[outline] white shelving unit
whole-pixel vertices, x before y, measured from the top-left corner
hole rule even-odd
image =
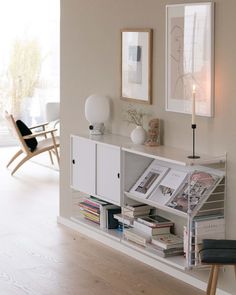
[[[164,258],[166,262],[178,260],[180,262],[183,269],[188,269],[201,266],[195,249],[196,249],[194,242],[194,225],[195,219],[203,215],[214,216],[219,213],[224,219],[224,215],[226,188],[226,155],[216,157],[201,155],[201,158],[196,160],[191,160],[187,158],[188,153],[181,150],[170,148],[166,148],[163,146],[153,149],[153,150],[144,146],[137,146],[137,148],[133,146],[131,148],[123,147],[123,175],[124,181],[123,185],[124,197],[123,201],[124,205],[128,204],[130,200],[134,200],[138,202],[147,204],[156,208],[158,214],[173,220],[174,217],[176,227],[175,230],[179,236],[183,236],[183,225],[187,226],[188,236],[188,246],[187,257],[183,259],[179,257]],[[148,199],[144,199],[131,193],[130,190],[136,181],[154,159],[159,161],[160,165],[189,173],[189,183],[191,174],[196,170],[204,172],[210,172],[219,176],[219,180],[209,193],[202,198],[198,205],[192,210],[189,207],[187,213],[158,203]]]
[[[78,215],[78,206],[72,204],[72,210],[70,218],[59,217],[58,220],[72,229],[77,230],[110,246],[155,267],[159,267],[167,264],[167,268],[161,267],[169,273],[171,268],[176,276],[174,269],[183,271],[199,265],[196,261],[196,253],[194,253],[194,221],[196,217],[207,214],[209,215],[219,213],[224,217],[226,176],[226,155],[214,157],[214,156],[201,155],[200,159],[193,160],[188,158],[189,152],[165,146],[155,147],[138,146],[133,144],[128,137],[116,135],[91,136],[85,135],[71,135],[71,187],[79,201],[81,194],[92,195],[101,199],[122,207],[134,201],[144,203],[155,207],[157,214],[172,220],[175,224],[175,230],[178,235],[183,236],[183,226],[187,226],[188,234],[189,249],[187,257],[181,256],[176,256],[165,258],[158,256],[153,249],[137,245],[124,239],[122,231],[115,230],[101,229],[99,225],[93,223]],[[222,179],[210,193],[202,199],[200,204],[193,211],[183,212],[147,199],[140,198],[130,193],[130,189],[154,159],[159,161],[161,165],[190,173],[196,169],[200,169],[203,171],[211,169],[219,175],[222,175]],[[180,273],[179,278],[183,279],[184,275]],[[74,199],[70,202],[76,203]]]

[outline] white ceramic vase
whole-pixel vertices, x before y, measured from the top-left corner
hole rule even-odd
[[[146,133],[145,129],[141,126],[136,126],[136,127],[131,133],[131,139],[134,144],[140,144],[138,145],[144,144],[144,143],[146,140]]]

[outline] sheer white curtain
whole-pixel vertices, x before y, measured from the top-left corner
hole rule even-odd
[[[11,137],[8,133],[3,118],[3,112],[7,110],[13,113],[15,117],[20,118],[30,125],[35,124],[44,120],[45,112],[45,106],[47,102],[59,101],[59,63],[60,7],[60,0],[0,0],[0,66],[0,145],[7,145],[12,143]]]

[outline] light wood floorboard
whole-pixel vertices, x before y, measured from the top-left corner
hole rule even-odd
[[[7,295],[139,295],[143,294],[152,295],[199,295],[204,293],[159,271],[153,269],[133,259],[82,235],[73,232],[57,224],[56,219],[58,214],[59,172],[51,168],[47,168],[32,162],[27,163],[12,177],[9,170],[4,167],[15,149],[0,148],[0,177],[1,181],[0,192],[0,295]],[[49,158],[42,158],[38,160],[50,163]]]

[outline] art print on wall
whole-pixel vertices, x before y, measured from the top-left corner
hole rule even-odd
[[[151,103],[151,83],[152,69],[151,65],[152,61],[152,29],[144,29],[130,30],[122,30],[121,35],[122,42],[121,43],[121,98],[125,100],[130,100],[143,103]]]
[[[193,84],[196,88],[196,114],[204,116],[213,116],[213,3],[204,3],[192,4],[188,4],[168,5],[166,9],[166,110],[175,112],[188,113],[192,113],[192,98]]]

